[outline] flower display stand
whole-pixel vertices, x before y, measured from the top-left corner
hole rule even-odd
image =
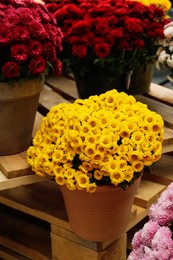
[[[141,221],[145,221],[150,205],[157,200],[161,193],[173,179],[172,171],[173,167],[172,153],[173,149],[173,124],[172,119],[173,114],[172,110],[173,100],[169,89],[163,91],[163,87],[152,84],[149,97],[143,96],[137,96],[138,99],[148,104],[152,109],[157,111],[163,116],[165,123],[165,129],[163,147],[163,154],[161,159],[157,164],[153,166],[153,175],[148,175],[144,174],[140,187],[137,193],[132,207],[130,220],[125,234],[116,240],[101,242],[98,243],[84,240],[75,235],[71,230],[65,209],[61,194],[56,183],[49,178],[45,178],[37,176],[32,172],[26,161],[26,151],[21,153],[9,156],[0,156],[0,219],[1,223],[0,228],[0,258],[5,259],[34,259],[82,260],[95,259],[126,260],[126,249],[130,247],[131,240],[133,231]],[[40,125],[41,119],[53,105],[63,102],[73,102],[77,94],[72,76],[65,77],[47,79],[45,88],[41,94],[33,135]]]

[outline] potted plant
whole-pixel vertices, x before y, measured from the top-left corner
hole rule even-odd
[[[156,67],[159,71],[161,67],[162,68],[166,69],[170,74],[167,78],[171,81],[169,82],[173,82],[173,59],[172,54],[173,56],[173,21],[172,21],[166,25],[165,26],[164,30],[165,38],[160,41],[160,45],[161,45],[157,52],[157,58]]]
[[[71,68],[75,78],[78,91],[81,98],[86,98],[91,95],[102,93],[110,89],[115,88],[119,91],[130,92],[129,88],[130,76],[134,68],[141,64],[155,60],[155,55],[159,45],[155,42],[159,38],[164,38],[163,27],[166,22],[165,13],[162,9],[154,5],[147,6],[137,1],[121,0],[109,0],[85,1],[63,0],[57,3],[49,3],[45,6],[54,14],[58,25],[61,29],[64,35],[63,46],[63,50],[61,54],[61,58],[63,65]]]
[[[173,201],[173,183],[170,183],[167,188],[161,195],[156,203],[151,206],[149,210],[149,219],[141,230],[137,231],[134,236],[132,243],[133,248],[127,260],[149,259],[156,259],[169,260],[173,259]]]
[[[127,227],[131,208],[135,194],[140,182],[141,173],[145,167],[149,167],[160,158],[162,149],[163,133],[163,121],[160,115],[149,110],[146,105],[136,101],[133,96],[129,96],[123,92],[117,92],[117,90],[111,90],[99,96],[92,96],[86,100],[78,99],[72,104],[63,103],[53,107],[43,120],[40,128],[33,139],[33,144],[27,151],[27,159],[32,168],[35,173],[43,176],[47,175],[54,176],[56,181],[63,193],[64,198],[71,226],[75,233],[86,239],[97,241],[102,241],[112,239],[121,235]],[[76,201],[78,210],[74,206]],[[84,207],[81,205],[84,201]],[[88,210],[88,216],[85,210]],[[101,217],[105,217],[104,221]]]
[[[146,62],[141,61],[141,64],[134,69],[132,74],[129,88],[131,94],[143,94],[148,93],[150,89],[150,85],[152,80],[155,63],[157,59],[157,57],[154,58],[156,59],[146,60]],[[165,17],[169,17],[169,12],[171,8],[172,4],[171,1],[167,0],[147,0],[149,1],[143,0],[136,0],[143,4],[148,6],[155,5],[163,10],[165,14]],[[142,85],[141,83],[142,81]]]
[[[39,94],[43,87],[44,83],[44,75],[52,73],[57,74],[61,73],[61,69],[62,65],[58,57],[62,47],[62,35],[61,31],[57,26],[54,17],[52,16],[44,5],[28,0],[23,1],[11,0],[2,0],[0,4],[0,15],[1,19],[0,38],[0,112],[0,126],[1,130],[0,141],[0,155],[5,155],[17,153],[23,151],[30,145],[33,125],[38,103]]]

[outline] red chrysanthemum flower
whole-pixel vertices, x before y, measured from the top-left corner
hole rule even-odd
[[[40,74],[44,72],[46,67],[46,62],[44,58],[42,57],[38,57],[35,59],[31,60],[31,61],[28,67],[29,69],[30,74],[36,75]]]
[[[17,61],[23,61],[27,60],[28,56],[28,51],[26,45],[22,44],[16,44],[12,46],[11,49],[11,57]]]
[[[46,6],[48,10],[52,13],[55,13],[58,9],[58,5],[55,3],[48,3]]]
[[[27,28],[24,24],[23,26],[21,25],[17,26],[16,25],[13,29],[13,32],[12,37],[14,41],[26,41],[30,39],[30,35],[29,28]]]
[[[138,40],[134,40],[133,43],[133,44],[135,47],[136,48],[140,50],[142,50],[145,45],[144,41],[140,39],[136,39]]]
[[[73,45],[72,48],[72,54],[77,57],[81,58],[85,58],[87,55],[87,47],[84,45]]]
[[[8,44],[10,42],[11,38],[11,32],[9,27],[5,26],[1,26],[0,29],[0,43],[4,44]]]
[[[110,33],[110,29],[107,24],[105,24],[101,23],[101,24],[96,25],[96,29],[95,29],[97,34],[100,35],[104,35],[102,36],[106,35],[105,36]]]
[[[41,56],[41,55],[43,51],[43,47],[41,43],[37,40],[31,40],[28,45],[29,52],[31,56]]]
[[[84,35],[84,34],[89,32],[91,29],[91,25],[92,24],[88,23],[88,21],[80,21],[76,23],[75,23],[69,31],[69,35],[80,35],[80,36]]]
[[[106,43],[99,43],[101,44],[96,44],[94,49],[95,51],[96,56],[97,56],[101,59],[103,59],[109,56],[110,54],[110,46]]]
[[[53,72],[55,75],[61,75],[62,73],[62,62],[58,59],[54,61],[53,64],[54,69]]]
[[[132,32],[133,33],[141,33],[143,32],[142,25],[142,21],[138,20],[140,19],[134,18],[127,18],[125,21],[125,25],[128,31]]]
[[[9,78],[17,77],[19,74],[19,67],[17,63],[12,61],[13,62],[6,62],[2,68],[2,72],[5,77],[11,79]]]
[[[48,60],[55,60],[56,58],[56,51],[52,43],[50,42],[45,42],[43,45],[43,49],[44,57]]]
[[[45,5],[43,5],[31,0],[17,1],[19,0],[2,0],[0,4],[0,17],[1,21],[0,32],[0,72],[2,81],[9,81],[19,79],[27,80],[31,78],[38,78],[42,72],[46,71],[50,72],[53,71],[61,72],[57,68],[57,64],[53,61],[57,60],[62,49],[62,42],[63,36],[61,30],[57,26],[55,18],[48,10]],[[54,71],[54,64],[56,68]]]

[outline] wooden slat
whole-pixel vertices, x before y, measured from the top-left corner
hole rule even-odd
[[[153,182],[168,186],[172,181],[173,183],[173,156],[168,154],[163,154],[160,160],[154,165],[152,166],[153,170],[152,174],[144,174],[144,178],[150,181],[154,181]]]
[[[47,177],[43,177],[45,178],[39,176],[35,174],[30,175],[26,176],[16,177],[17,178],[7,179],[4,175],[0,173],[0,191],[3,190],[10,189],[18,187],[22,185],[26,185],[35,183],[36,182],[41,182],[45,180],[49,180],[51,178]]]
[[[149,181],[142,178],[142,179],[141,183],[134,200],[134,204],[147,209],[157,200],[161,193],[165,190],[166,186],[164,185],[152,182]]]
[[[13,248],[13,251],[16,251],[16,255],[18,253],[24,255],[23,259],[34,259],[47,260],[51,259],[51,250],[50,231],[50,227],[48,223],[44,222],[30,216],[26,216],[26,215],[3,206],[4,205],[0,205],[0,217],[1,221],[0,230],[0,244],[8,248]],[[22,258],[17,258],[22,260]]]
[[[51,76],[53,77],[46,78],[46,83],[53,86],[56,89],[61,92],[62,91],[68,95],[74,98],[78,98],[78,95],[76,86],[75,81],[71,78],[60,76],[62,77]]]
[[[26,160],[26,151],[25,151],[18,154],[11,155],[7,156],[0,156],[0,170],[4,173],[7,178],[13,178],[24,175],[28,175],[32,174],[30,167]]]
[[[128,225],[126,232],[127,232],[138,223],[147,216],[148,212],[148,209],[138,206],[134,204],[132,206],[132,210],[130,211],[134,212],[134,215],[131,215]]]
[[[170,89],[160,85],[153,83],[151,83],[150,88],[149,95],[153,97],[154,98],[156,98],[162,102],[165,102],[169,104],[173,105],[173,89]]]
[[[44,107],[49,110],[50,110],[51,107],[59,104],[64,102],[67,103],[68,103],[68,101],[62,97],[62,96],[55,92],[50,88],[45,86],[45,87],[40,94],[39,103]]]
[[[86,260],[90,259],[95,260],[99,260],[103,259],[108,260],[106,259],[113,260],[125,260],[127,259],[126,252],[126,247],[127,239],[126,234],[124,234],[118,239],[109,246],[109,247],[102,251],[96,252],[85,247],[71,240],[69,240],[59,236],[52,233],[51,235],[52,241],[52,259],[55,260],[72,260],[70,259],[78,260],[82,260],[80,259]]]
[[[173,130],[166,127],[164,127],[164,135],[163,146],[162,153],[167,153],[173,151]]]
[[[7,190],[0,191],[0,200],[3,204],[18,210],[25,213],[36,217],[46,221],[53,224],[60,226],[67,229],[71,229],[68,222],[68,219],[63,200],[61,193],[58,188],[58,185],[53,181],[48,181],[44,181],[36,183]]]

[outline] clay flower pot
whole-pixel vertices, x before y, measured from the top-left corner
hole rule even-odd
[[[17,84],[14,86],[7,83],[0,83],[0,127],[1,131],[0,138],[0,155],[9,155],[21,152],[28,148],[31,143],[32,133],[35,117],[37,109],[39,96],[42,89],[44,85],[44,81],[42,78],[42,82],[38,82],[38,80],[30,80],[22,83],[21,85]]]
[[[118,238],[125,232],[128,225],[131,209],[134,199],[136,193],[140,183],[142,177],[140,177],[130,186],[126,187],[126,190],[123,190],[110,185],[98,186],[94,193],[89,193],[85,190],[76,190],[72,191],[67,188],[66,185],[59,186],[62,193],[70,223],[73,232],[82,238],[87,240],[99,242]]]

